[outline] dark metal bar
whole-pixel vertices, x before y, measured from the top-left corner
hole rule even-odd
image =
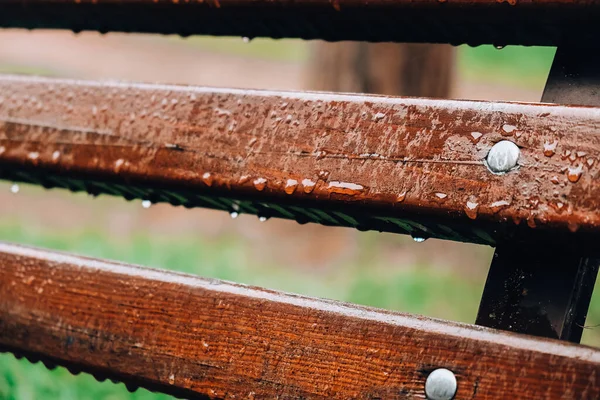
[[[524,242],[513,241],[500,243],[495,252],[488,276],[476,322],[480,325],[534,335],[576,342],[580,341],[599,266],[600,259],[588,256],[579,248],[573,248],[569,241],[562,241],[555,238],[541,238],[536,235]],[[542,99],[545,102],[585,105],[600,105],[600,53],[588,49],[567,46],[558,48]]]
[[[565,247],[562,243],[540,242],[530,243],[503,243],[497,248],[491,265],[477,317],[476,324],[499,329],[574,342],[580,341],[599,266],[599,259],[583,257],[576,251]]]
[[[559,46],[556,53],[541,101],[550,103],[579,105],[600,106],[600,48],[596,48],[571,46]]]
[[[63,0],[1,0],[0,27],[43,28],[83,30],[165,33],[174,33],[184,35],[201,34],[205,35],[342,40],[425,42],[460,44],[535,45],[557,45],[567,43],[594,43],[597,39],[597,22],[600,18],[600,2],[585,0],[538,0],[534,1],[458,0],[449,1],[443,0],[255,0],[251,1],[237,0],[178,1],[164,0]]]

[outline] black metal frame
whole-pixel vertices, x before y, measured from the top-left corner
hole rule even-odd
[[[600,263],[597,255],[588,254],[580,247],[572,243],[534,235],[526,242],[509,242],[499,243],[495,251],[475,324],[515,332],[576,342],[580,342]],[[600,52],[574,47],[558,47],[542,98],[542,102],[600,106]]]

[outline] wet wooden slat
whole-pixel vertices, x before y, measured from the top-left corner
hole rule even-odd
[[[595,43],[597,39],[597,22],[600,18],[600,2],[593,0],[538,0],[534,1],[462,0],[276,0],[215,0],[203,1],[139,0],[3,0],[0,26],[4,27],[72,29],[76,31],[85,30],[166,33],[285,38],[448,43],[477,45],[482,44],[555,45],[573,43]]]
[[[137,385],[190,398],[198,398],[311,399],[389,399],[424,398],[424,382],[429,372],[440,366],[454,371],[458,380],[457,399],[591,399],[600,397],[600,350],[462,324],[447,322],[331,301],[314,299],[181,274],[89,259],[0,243],[0,348],[49,364],[68,365],[72,371],[93,372],[97,377],[123,380],[131,388]]]
[[[310,222],[405,233],[421,237],[436,237],[495,245],[498,239],[551,232],[575,243],[588,243],[594,249],[600,226],[600,108],[532,104],[453,101],[319,93],[300,93],[93,82],[7,76],[0,77],[0,178],[34,182],[49,187],[57,186],[159,201],[293,219]],[[483,162],[491,146],[499,140],[511,140],[522,149],[517,168],[504,175],[493,175]]]

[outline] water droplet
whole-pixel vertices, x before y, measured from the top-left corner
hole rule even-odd
[[[407,191],[404,191],[402,192],[396,196],[396,202],[402,202],[404,201],[406,197]]]
[[[413,236],[412,237],[412,238],[415,242],[420,243],[424,242],[427,239],[423,237]]]
[[[478,143],[480,139],[483,135],[482,133],[478,132],[471,132],[471,134],[470,134],[472,138],[474,143]]]
[[[507,46],[505,45],[494,45],[494,46],[497,50],[501,50]]]
[[[467,214],[468,218],[475,220],[477,217],[479,205],[477,202],[471,201],[467,201],[466,205],[464,209],[466,214]]]
[[[559,213],[561,213],[562,212],[564,207],[564,203],[560,201],[554,201],[549,203],[551,207],[557,211]]]
[[[0,155],[4,153],[6,149],[4,146],[0,146]]]
[[[287,181],[284,189],[285,193],[290,195],[294,193],[298,185],[298,181],[293,179],[288,179]]]
[[[303,191],[308,194],[312,192],[314,189],[316,184],[317,183],[309,179],[303,179],[302,182],[303,187]]]
[[[254,186],[258,191],[262,191],[266,187],[267,179],[263,178],[258,178],[253,181]]]
[[[150,208],[152,204],[153,203],[149,200],[143,200],[142,203],[142,207],[146,209]]]
[[[559,184],[560,181],[559,178],[555,175],[550,178],[551,183],[555,184]]]
[[[379,112],[375,114],[374,113],[373,120],[374,121],[378,121],[384,118],[386,114]]]
[[[250,180],[250,176],[248,175],[243,175],[239,177],[238,183],[241,185],[249,181]]]
[[[500,200],[490,204],[490,207],[494,213],[496,213],[500,211],[501,209],[506,207],[510,205],[510,202],[505,200]]]
[[[11,193],[16,194],[20,191],[20,188],[18,184],[17,183],[13,183],[10,188]]]
[[[38,159],[40,154],[38,153],[40,152],[30,152],[28,155],[28,157],[29,159],[34,161]]]
[[[168,378],[168,381],[170,385],[173,385],[175,382],[175,378],[174,374],[170,374]]]
[[[316,157],[315,159],[318,160],[320,160],[324,158],[328,154],[327,151],[323,150],[320,150],[315,153]]]
[[[577,151],[577,157],[583,157],[587,155],[587,153],[583,151]]]
[[[504,132],[509,133],[509,134],[513,132],[513,131],[517,129],[517,127],[513,125],[508,124],[504,124],[502,128]]]
[[[555,153],[556,148],[558,144],[558,142],[556,139],[555,141],[551,143],[547,142],[544,143],[544,150],[543,154],[547,157],[552,157]]]
[[[590,158],[586,161],[586,162],[589,167],[592,167],[594,163],[594,159]],[[0,153],[1,155],[1,151]]]
[[[236,211],[232,211],[231,213],[230,211],[230,216],[232,219],[236,219],[239,215],[240,214]]]
[[[436,195],[435,196],[439,199],[443,200],[447,198],[448,195],[444,193],[438,192],[434,194]]]
[[[572,152],[570,156],[569,155],[569,160],[574,161],[577,159],[577,156],[575,152]]]
[[[577,232],[577,231],[579,228],[579,224],[573,221],[568,221],[568,229],[573,233]]]
[[[202,179],[205,184],[210,187],[213,183],[213,177],[210,172],[206,172],[202,175]]]
[[[322,181],[327,181],[327,180],[329,177],[330,173],[329,171],[321,170],[318,174],[319,179],[324,180]]]
[[[115,173],[119,173],[121,169],[125,162],[123,159],[118,159],[115,163],[115,167],[114,169]]]
[[[251,41],[249,37],[243,37],[242,40],[244,43],[250,43],[250,41]]]
[[[265,216],[259,216],[259,218],[258,218],[260,222],[264,222],[267,221],[268,218]]]
[[[362,185],[351,183],[345,182],[333,181],[329,183],[328,188],[332,193],[336,193],[348,195],[355,195],[360,193],[365,189]]]
[[[568,168],[567,176],[569,181],[573,183],[574,183],[578,182],[581,177],[583,170],[583,169],[582,165],[579,165],[575,167],[573,166]]]

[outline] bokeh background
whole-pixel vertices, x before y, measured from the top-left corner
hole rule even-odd
[[[313,296],[328,298],[470,323],[474,321],[493,250],[488,247],[434,240],[416,244],[410,237],[311,225],[301,226],[292,221],[271,220],[261,223],[256,217],[243,215],[234,220],[226,213],[200,209],[191,210],[160,204],[143,209],[141,202],[103,196],[97,197],[24,185],[14,186],[9,182],[0,182],[0,240],[9,241],[185,272]],[[0,72],[89,79],[118,80],[291,90],[319,89],[314,66],[315,46],[329,54],[328,45],[291,40],[212,38],[124,34],[108,34],[41,31],[0,30]],[[539,101],[555,50],[550,48],[480,46],[476,48],[460,47],[453,50],[448,97],[470,99]],[[0,399],[167,399],[171,397],[142,390],[130,394],[122,384],[101,383],[84,374],[73,376],[62,367],[49,372],[42,365],[16,359],[10,354],[0,354]],[[583,342],[594,347],[600,344],[600,288],[593,298]]]

